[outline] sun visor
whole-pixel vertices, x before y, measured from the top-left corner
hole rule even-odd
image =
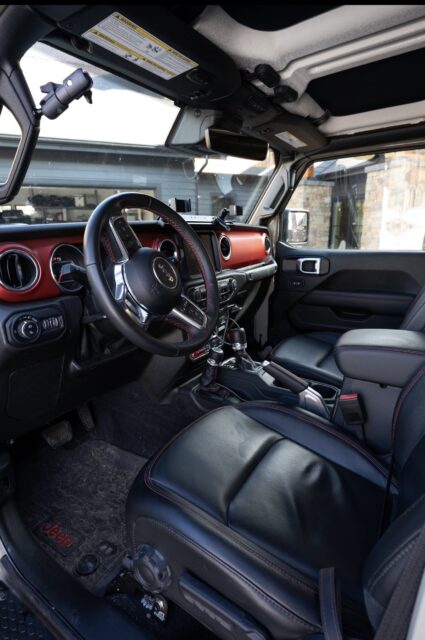
[[[230,95],[238,89],[241,83],[240,73],[232,59],[228,55],[167,10],[166,6],[144,5],[126,6],[104,5],[86,6],[58,23],[59,30],[54,31],[45,41],[95,64],[109,69],[173,99],[193,105],[205,105]],[[48,14],[48,7],[44,6],[43,13]]]
[[[287,113],[283,113],[267,121],[252,120],[248,123],[244,122],[244,130],[252,135],[258,135],[263,139],[268,141],[271,146],[280,150],[293,153],[314,151],[324,147],[327,143],[327,138],[307,119]]]

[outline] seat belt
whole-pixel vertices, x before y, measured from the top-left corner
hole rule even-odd
[[[338,580],[334,566],[321,569],[319,575],[319,594],[321,621],[325,640],[343,640],[341,617],[340,592]]]
[[[385,611],[373,640],[406,640],[416,599],[425,568],[425,523],[420,531]],[[340,592],[335,568],[320,569],[319,580],[319,593],[321,620],[324,640],[344,640],[341,619]]]

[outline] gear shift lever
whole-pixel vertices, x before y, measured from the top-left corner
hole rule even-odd
[[[245,329],[238,327],[232,329],[228,332],[229,340],[236,358],[236,365],[238,369],[252,371],[256,370],[257,368],[254,362],[247,352],[247,343]]]
[[[213,346],[210,350],[207,361],[207,365],[201,377],[200,383],[202,388],[209,387],[215,383],[217,376],[218,368],[223,360],[224,353],[220,346]]]

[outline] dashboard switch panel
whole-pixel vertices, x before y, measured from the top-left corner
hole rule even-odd
[[[15,314],[8,319],[6,323],[6,333],[8,342],[14,346],[24,346],[35,343],[44,343],[55,339],[61,336],[65,330],[65,318],[61,308],[51,306],[31,310],[30,312],[24,312]]]

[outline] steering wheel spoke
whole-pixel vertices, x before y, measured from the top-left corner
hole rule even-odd
[[[108,225],[108,230],[113,240],[118,253],[116,263],[122,263],[128,261],[137,251],[142,245],[140,241],[127,221],[124,215],[117,215],[109,218]]]
[[[165,317],[165,321],[184,330],[190,334],[194,331],[205,329],[207,325],[207,316],[203,310],[186,296],[182,293],[177,303],[169,314]]]
[[[113,270],[113,295],[115,299],[125,311],[127,315],[129,315],[141,326],[146,329],[154,316],[147,311],[131,294],[125,282],[123,264],[119,263],[114,265]]]

